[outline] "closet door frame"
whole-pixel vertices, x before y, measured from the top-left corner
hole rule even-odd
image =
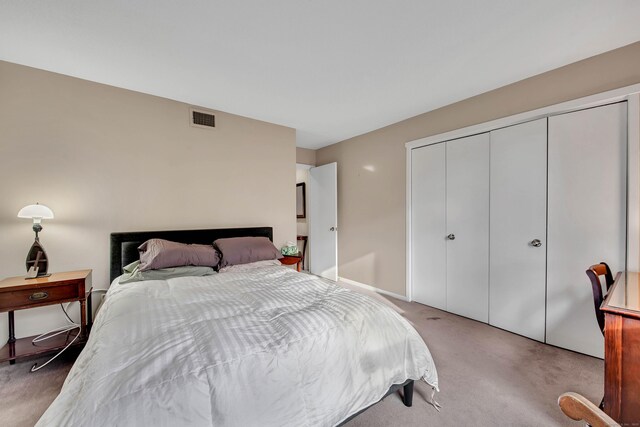
[[[625,87],[514,115],[436,135],[419,139],[405,143],[406,153],[406,219],[405,224],[406,240],[405,293],[407,301],[412,301],[411,252],[412,245],[411,238],[411,179],[412,175],[411,164],[412,149],[474,135],[542,118],[623,101],[628,101],[627,116],[627,136],[628,140],[627,165],[627,242],[626,261],[627,269],[631,271],[640,271],[640,83]]]

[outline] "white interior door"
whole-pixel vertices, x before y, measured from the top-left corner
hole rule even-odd
[[[411,155],[411,260],[412,300],[441,309],[446,310],[446,241],[444,237],[446,233],[446,192],[445,179],[446,167],[445,150],[446,144],[442,143],[414,149]]]
[[[447,254],[447,310],[460,315],[488,323],[489,236],[489,155],[490,141],[489,132],[446,142],[446,207],[447,235],[441,238],[446,238]]]
[[[542,342],[545,338],[546,242],[547,126],[547,118],[497,130],[491,132],[490,191],[490,287],[489,320],[490,324]]]
[[[614,272],[625,269],[626,215],[626,194],[627,106],[626,102],[549,117],[548,210],[547,313],[546,339],[550,344],[603,358],[603,338],[595,318],[591,287],[585,272],[588,267],[601,261],[607,262]]]
[[[309,238],[310,272],[334,281],[338,280],[337,249],[337,163],[331,163],[322,166],[311,168],[309,172]]]

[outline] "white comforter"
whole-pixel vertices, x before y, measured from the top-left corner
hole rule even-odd
[[[392,309],[370,298],[310,275],[298,273],[286,267],[270,266],[251,271],[227,272],[205,277],[190,277],[122,284],[114,282],[92,330],[89,341],[73,367],[59,395],[37,424],[49,426],[332,426],[380,399],[392,384],[402,383],[408,379],[423,379],[437,389],[437,373],[429,350],[414,328]]]

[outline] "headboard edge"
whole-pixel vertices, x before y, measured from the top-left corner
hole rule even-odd
[[[246,227],[244,228],[230,228],[208,229],[184,230],[139,231],[127,232],[115,232],[110,234],[110,284],[114,279],[122,274],[122,268],[133,260],[123,258],[123,243],[134,244],[141,244],[145,241],[153,238],[157,238],[184,243],[212,244],[214,240],[221,238],[255,236],[266,237],[273,241],[273,227]]]

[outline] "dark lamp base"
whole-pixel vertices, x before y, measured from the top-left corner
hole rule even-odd
[[[43,277],[48,275],[48,259],[45,251],[38,239],[36,239],[30,249],[27,256],[26,261],[26,268],[28,272],[31,267],[38,267],[38,272],[37,277]]]
[[[35,278],[40,278],[47,277],[51,276],[51,273],[46,273],[48,274],[44,274],[40,275],[39,273],[36,277],[26,277],[23,279],[28,280]]]

